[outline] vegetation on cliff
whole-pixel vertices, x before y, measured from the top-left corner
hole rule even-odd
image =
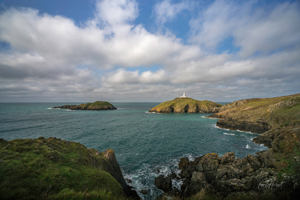
[[[50,138],[46,139],[42,137],[37,139],[17,139],[9,141],[0,139],[0,198],[3,199],[127,199],[126,194],[130,196],[131,188],[126,185],[118,164],[116,162],[114,154],[111,149],[101,153],[94,149],[88,149],[83,145],[79,143],[66,141],[54,138]],[[131,194],[134,198],[136,194]]]
[[[269,130],[273,128],[291,128],[291,129],[299,127],[300,121],[300,94],[294,94],[296,95],[285,96],[281,97],[269,98],[239,100],[229,104],[224,105],[219,112],[210,117],[221,118],[217,123],[217,125],[223,128],[236,129],[255,132],[256,133],[262,133]]]
[[[97,101],[93,103],[82,104],[78,105],[66,105],[57,107],[53,107],[56,108],[64,109],[77,110],[113,110],[118,109],[115,107],[110,103],[106,101]]]
[[[205,100],[206,101],[200,101],[190,98],[176,98],[173,100],[164,102],[156,106],[149,111],[150,112],[165,113],[199,113],[213,113],[218,112],[220,108],[222,105],[217,103]]]

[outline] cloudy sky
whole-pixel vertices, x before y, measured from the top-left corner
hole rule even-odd
[[[227,102],[245,98],[282,96],[300,92],[300,1],[271,1],[191,0],[63,0],[40,1],[36,0],[0,0],[0,102],[88,102],[98,100],[106,100],[114,102],[131,101],[161,102],[180,96],[184,92],[195,99]]]

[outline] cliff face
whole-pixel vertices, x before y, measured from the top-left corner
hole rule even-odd
[[[164,113],[217,113],[222,105],[214,102],[208,101],[200,101],[190,98],[175,98],[175,99],[171,101],[167,101],[160,104],[151,109],[149,112]]]
[[[1,159],[0,166],[0,199],[25,199],[23,198],[37,199],[45,198],[52,199],[117,199],[126,199],[129,197],[138,199],[136,192],[132,190],[125,182],[120,168],[115,157],[113,150],[107,150],[104,152],[99,152],[94,149],[88,149],[83,145],[79,143],[66,141],[50,137],[47,139],[41,137],[37,139],[19,139],[8,141],[0,139],[0,155]]]
[[[111,104],[111,103],[104,101],[97,101],[93,103],[82,104],[78,105],[67,105],[55,107],[54,108],[75,110],[113,110],[118,109]]]

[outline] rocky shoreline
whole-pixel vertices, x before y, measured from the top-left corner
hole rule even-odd
[[[181,158],[178,166],[181,171],[178,177],[174,172],[166,177],[162,175],[155,178],[155,185],[166,193],[159,198],[163,199],[167,196],[173,196],[185,199],[201,194],[202,195],[212,194],[220,199],[227,198],[239,198],[238,195],[266,195],[266,192],[272,198],[287,198],[294,199],[299,195],[300,187],[300,169],[300,154],[299,150],[300,144],[300,133],[299,118],[293,116],[290,120],[292,126],[284,126],[280,125],[280,121],[287,120],[282,117],[283,113],[288,112],[298,103],[291,103],[295,98],[298,102],[300,94],[281,99],[266,99],[272,103],[266,105],[265,99],[258,99],[242,100],[223,106],[218,113],[210,115],[211,118],[218,118],[217,127],[235,130],[249,131],[262,134],[252,140],[258,144],[263,144],[269,148],[268,150],[257,152],[255,156],[250,154],[243,158],[235,158],[234,152],[228,152],[221,157],[215,153],[211,153],[197,158],[193,161],[188,160],[188,158]],[[183,183],[180,190],[172,186],[172,179],[181,180]],[[273,112],[269,112],[272,107]],[[282,111],[277,114],[277,110]],[[253,104],[256,106],[247,106]],[[260,105],[264,103],[264,107]]]

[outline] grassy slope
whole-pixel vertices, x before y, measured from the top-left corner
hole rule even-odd
[[[172,107],[175,109],[181,110],[185,108],[188,104],[190,108],[198,106],[200,109],[200,107],[205,109],[206,107],[207,109],[210,108],[223,106],[221,104],[217,104],[217,103],[205,100],[206,101],[200,101],[190,98],[176,98],[173,100],[164,102],[158,105],[151,109],[151,110],[155,110],[158,112],[167,107]]]
[[[263,120],[269,123],[273,128],[277,127],[294,126],[299,126],[300,122],[300,94],[295,94],[297,95],[293,95],[273,98],[253,99],[248,100],[249,102],[230,108],[226,109],[226,106],[223,107],[219,113],[215,114],[217,116],[222,117],[226,116],[235,119],[243,119],[248,121],[252,121]],[[293,104],[289,105],[289,102],[294,102]]]
[[[103,163],[108,161],[96,150],[92,149],[88,149],[83,145],[79,143],[66,141],[50,138],[41,138],[37,139],[19,139],[8,141],[1,139],[0,144],[0,199],[19,199],[23,198],[38,199],[44,198],[53,199],[74,199],[78,198],[103,199],[125,199],[123,190],[120,184],[108,173],[100,169]]]
[[[114,108],[114,106],[110,103],[106,101],[97,101],[93,103],[81,104],[76,107],[80,107],[78,108],[85,110],[90,110],[101,109]]]

